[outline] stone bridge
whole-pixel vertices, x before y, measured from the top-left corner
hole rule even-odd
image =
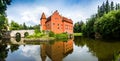
[[[24,38],[24,35],[27,31],[29,35],[30,35],[34,34],[34,30],[13,30],[8,32],[11,38],[12,37],[16,37],[16,33],[20,33],[22,38],[23,36]]]

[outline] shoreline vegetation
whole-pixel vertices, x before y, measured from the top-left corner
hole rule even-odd
[[[51,31],[49,34],[39,33],[27,36],[24,40],[26,42],[35,42],[33,41],[45,42],[53,40],[59,40],[68,41],[66,40],[71,39],[67,33],[56,34],[52,34]],[[71,35],[73,39],[74,36],[82,36],[82,33],[74,33],[75,34]]]
[[[77,36],[83,36],[83,34],[81,33],[75,33],[72,35]]]
[[[63,33],[59,34],[55,34],[51,31],[47,32],[41,31],[43,32],[36,32],[32,35],[29,35],[25,37],[24,41],[42,41],[40,42],[44,41],[45,43],[45,41],[54,40],[61,40],[65,41],[71,38],[73,38],[73,35],[71,34]],[[79,34],[76,33],[77,37],[78,36],[82,34],[81,33],[77,33]]]
[[[100,39],[104,39],[105,40],[107,39],[112,40],[110,39],[115,40],[120,40],[120,25],[119,27],[120,23],[120,3],[114,3],[114,1],[109,2],[109,0],[106,0],[102,5],[98,5],[97,13],[93,14],[90,18],[88,18],[85,24],[81,19],[81,21],[74,24],[74,32],[78,32],[76,33],[82,32],[82,35],[85,37]]]

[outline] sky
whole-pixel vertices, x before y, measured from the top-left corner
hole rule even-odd
[[[82,20],[84,22],[86,22],[88,18],[91,18],[89,17],[97,12],[97,9],[98,5],[103,5],[101,4],[107,0],[12,0],[11,5],[9,5],[6,12],[7,13],[7,17],[9,20],[9,24],[12,20],[20,24],[23,24],[25,22],[28,26],[32,25],[31,26],[35,25],[40,24],[41,13],[42,14],[44,12],[47,18],[48,17],[55,11],[58,10],[59,14],[63,16],[73,20],[73,23],[75,23]],[[109,2],[114,1],[116,3],[120,3],[120,0],[109,0]]]

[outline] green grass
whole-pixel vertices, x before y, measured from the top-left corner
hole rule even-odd
[[[39,33],[35,33],[35,34],[27,36],[27,38],[40,38],[44,36],[45,36],[45,34]]]
[[[26,38],[29,39],[36,39],[49,40],[58,39],[63,40],[67,40],[68,38],[68,34],[67,33],[55,34],[51,32],[48,34],[40,33],[36,33],[32,35],[27,36]]]
[[[82,36],[82,33],[74,33],[74,36]]]
[[[68,39],[68,34],[64,33],[60,33],[62,34],[55,34],[55,38],[58,39]]]

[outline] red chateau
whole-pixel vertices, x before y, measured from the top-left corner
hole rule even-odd
[[[73,32],[73,21],[72,20],[67,18],[60,15],[59,16],[59,12],[56,10],[52,15],[47,18],[46,17],[44,13],[43,12],[40,20],[41,26],[41,30],[47,31],[51,31],[55,33],[56,34],[66,32],[70,34],[74,33]]]

